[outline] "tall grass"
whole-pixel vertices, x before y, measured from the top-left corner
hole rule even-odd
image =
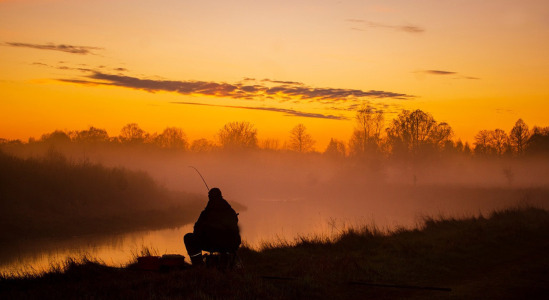
[[[442,218],[425,218],[423,226],[415,229],[400,229],[389,232],[382,232],[372,227],[349,228],[334,238],[318,237],[303,237],[293,242],[282,240],[266,245],[261,251],[243,247],[238,252],[245,268],[232,271],[221,271],[205,268],[192,268],[170,272],[149,272],[118,268],[109,268],[88,260],[67,263],[61,273],[57,271],[34,278],[0,278],[0,298],[108,298],[169,299],[173,298],[196,299],[444,299],[452,298],[461,299],[545,299],[549,292],[547,280],[549,241],[549,211],[530,207],[523,207],[498,211],[486,216],[474,216],[462,219]],[[402,289],[397,286],[426,286],[450,288],[451,292],[420,289]]]

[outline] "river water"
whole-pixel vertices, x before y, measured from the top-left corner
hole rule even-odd
[[[317,237],[332,238],[349,227],[373,226],[383,231],[394,229],[398,227],[412,228],[421,225],[423,216],[444,217],[464,217],[482,214],[487,216],[491,211],[513,206],[530,204],[547,208],[547,191],[541,190],[470,189],[464,192],[460,189],[435,189],[415,191],[411,188],[404,191],[385,191],[381,193],[369,190],[367,200],[359,201],[356,192],[338,192],[337,196],[324,192],[299,194],[281,199],[249,195],[249,199],[238,197],[248,208],[239,212],[239,222],[244,243],[250,247],[259,249],[267,244],[282,241],[292,242],[299,237]],[[148,230],[128,233],[96,236],[83,236],[61,239],[48,239],[25,241],[3,246],[0,252],[0,273],[18,276],[27,273],[40,273],[61,265],[70,257],[77,258],[85,256],[98,260],[112,266],[122,266],[129,263],[146,248],[159,255],[166,254],[181,254],[188,257],[181,238],[186,233],[192,231],[192,223],[180,227],[152,231]],[[401,193],[405,193],[407,197],[400,197]],[[365,190],[358,193],[364,196]]]

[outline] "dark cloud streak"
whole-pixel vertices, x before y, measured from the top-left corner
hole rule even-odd
[[[336,120],[347,120],[348,118],[343,116],[327,115],[315,113],[311,113],[298,111],[290,109],[277,108],[273,107],[256,107],[238,106],[220,105],[200,103],[188,102],[171,102],[174,104],[193,105],[229,108],[241,109],[256,110],[275,112],[283,113],[287,116],[292,116],[312,118],[316,118]]]
[[[94,70],[89,68],[77,67],[71,67],[64,65],[63,66],[64,62],[59,62],[60,64],[59,66],[55,66],[39,62],[35,62],[30,65],[33,65],[51,68],[54,69],[62,70],[77,71],[90,73],[88,72],[94,72]],[[82,66],[86,66],[86,64],[79,64]],[[120,70],[118,69],[113,69],[116,70]]]
[[[434,75],[453,75],[458,73],[456,72],[451,71],[437,70],[426,70],[421,72],[424,73]]]
[[[304,84],[300,82],[288,81],[282,81],[267,79],[263,79],[262,82],[267,82],[279,84],[290,85],[304,85]]]
[[[158,80],[148,79],[143,79],[129,76],[110,74],[94,71],[93,74],[86,76],[90,79],[89,84],[95,84],[116,86],[152,92],[174,92],[185,95],[197,95],[221,97],[226,97],[236,99],[261,99],[265,98],[274,99],[279,101],[296,100],[324,103],[342,102],[364,98],[373,98],[380,99],[384,98],[401,99],[408,99],[414,97],[406,94],[374,90],[366,91],[355,89],[321,88],[315,88],[306,86],[300,83],[287,81],[267,81],[276,84],[285,83],[281,85],[252,84],[254,85],[238,83],[233,84],[221,82],[189,81]],[[67,80],[61,79],[61,81],[74,82],[71,80]],[[76,83],[84,84],[82,80]]]
[[[424,70],[420,71],[415,72],[417,73],[427,74],[430,75],[443,76],[454,75],[453,79],[463,79],[474,80],[478,80],[481,78],[476,77],[460,75],[458,72],[441,70]]]
[[[51,50],[64,52],[74,54],[87,55],[96,54],[92,52],[95,50],[103,50],[103,48],[86,46],[80,46],[61,44],[55,44],[51,43],[47,44],[34,44],[26,43],[8,42],[4,44],[12,47],[20,47],[36,49],[41,50]]]

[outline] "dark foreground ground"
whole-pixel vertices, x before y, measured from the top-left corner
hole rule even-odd
[[[164,272],[135,270],[130,268],[112,268],[85,260],[79,263],[68,263],[64,269],[37,277],[0,279],[0,299],[171,299],[175,298],[190,299],[402,299],[549,299],[549,211],[533,208],[521,208],[494,213],[488,218],[478,217],[460,220],[446,219],[426,219],[423,228],[416,230],[402,230],[384,235],[369,227],[345,232],[334,242],[320,239],[303,239],[293,246],[280,242],[257,252],[243,247],[239,253],[243,267],[232,271],[221,271],[214,268],[188,268]],[[422,289],[418,287],[446,288],[452,290]],[[394,286],[374,286],[370,284],[390,285]]]

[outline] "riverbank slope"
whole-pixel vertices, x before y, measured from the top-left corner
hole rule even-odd
[[[185,268],[168,272],[142,271],[129,268],[112,268],[88,260],[68,262],[65,268],[39,276],[0,279],[0,299],[40,298],[59,299],[63,298],[158,299],[178,298],[191,299],[383,299],[449,299],[469,299],[473,298],[496,299],[545,299],[549,294],[549,211],[528,207],[495,212],[488,217],[472,217],[460,220],[427,218],[421,228],[383,233],[367,227],[348,230],[335,239],[303,238],[295,243],[277,242],[257,251],[243,247],[238,251],[243,267],[229,272],[210,268]]]

